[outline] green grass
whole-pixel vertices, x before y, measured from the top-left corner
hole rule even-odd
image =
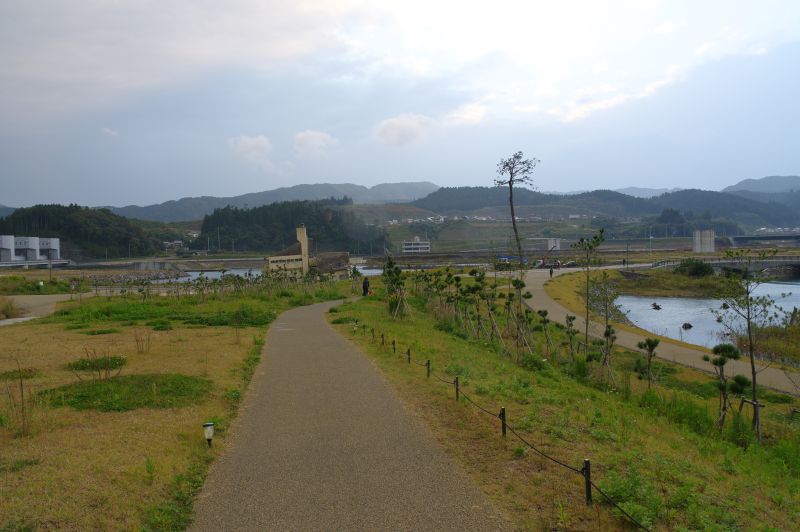
[[[35,378],[41,375],[41,371],[35,368],[31,367],[26,367],[17,370],[13,370],[2,372],[0,372],[0,381],[4,381],[8,380],[13,381],[21,379],[30,379]]]
[[[127,362],[127,358],[123,356],[103,356],[95,358],[84,358],[76,360],[67,364],[66,368],[75,371],[97,371],[118,369],[124,366]]]
[[[8,276],[0,277],[0,295],[23,295],[46,294],[67,294],[71,292],[70,281],[58,279],[50,280],[28,280],[25,276],[12,275]],[[88,287],[80,285],[79,290],[84,292],[88,291]]]
[[[121,331],[116,328],[105,328],[103,329],[95,329],[84,331],[82,334],[93,336],[111,334],[119,333]]]
[[[396,339],[398,354],[360,334],[352,338],[373,357],[391,381],[420,403],[434,424],[452,428],[443,439],[449,449],[459,455],[471,474],[489,478],[483,486],[528,528],[551,528],[548,513],[559,514],[553,495],[577,499],[569,511],[584,515],[575,487],[558,467],[536,475],[546,476],[536,487],[524,474],[516,485],[510,480],[514,468],[495,453],[489,458],[483,449],[495,446],[492,436],[476,426],[481,414],[468,415],[469,408],[452,408],[452,388],[424,376],[424,370],[405,363],[404,353],[407,346],[422,359],[430,359],[435,372],[450,379],[458,374],[462,391],[493,412],[505,405],[512,426],[565,462],[579,468],[582,458],[591,457],[595,482],[612,493],[627,511],[646,524],[665,529],[791,528],[800,518],[800,431],[782,414],[765,426],[765,444],[756,444],[748,420],[730,413],[722,434],[716,428],[716,383],[709,377],[667,364],[656,360],[655,372],[660,375],[659,386],[649,392],[634,370],[637,353],[616,353],[616,389],[598,380],[599,364],[577,358],[573,364],[562,349],[558,366],[538,355],[515,358],[498,354],[497,345],[467,338],[452,324],[443,326],[430,312],[417,310],[402,320],[391,320],[384,301],[369,298],[341,305],[333,320],[347,337],[352,337],[349,323],[356,319],[386,336],[388,346]],[[768,392],[761,397],[786,411],[785,401],[796,401],[780,394],[775,401]],[[507,455],[516,462],[527,462],[512,447]],[[552,328],[556,346],[565,339],[560,329]],[[537,353],[542,353],[543,340],[540,334],[533,344]],[[486,471],[506,471],[494,478]],[[453,440],[466,440],[462,448]],[[415,309],[425,308],[411,301]]]
[[[39,394],[52,406],[67,406],[79,410],[91,410],[124,412],[141,408],[175,408],[199,403],[205,400],[210,394],[212,383],[207,379],[176,374],[159,374],[157,375],[128,375],[99,380],[86,380],[44,391]]]
[[[10,473],[17,472],[26,468],[39,464],[41,460],[35,459],[23,459],[19,460],[14,460],[6,463],[0,459],[0,473]]]

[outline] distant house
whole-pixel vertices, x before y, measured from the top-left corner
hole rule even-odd
[[[430,253],[431,251],[431,246],[430,241],[425,241],[421,240],[417,235],[410,241],[403,241],[401,250],[403,254]]]

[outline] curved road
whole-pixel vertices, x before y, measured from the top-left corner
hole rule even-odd
[[[531,308],[547,310],[550,319],[564,323],[566,314],[575,314],[550,297],[544,289],[544,285],[549,279],[549,273],[546,269],[526,271],[525,283],[534,297],[526,301]],[[701,359],[707,352],[662,341],[655,352],[659,358],[702,370],[713,374],[713,365]],[[757,377],[757,384],[794,395],[800,395],[800,391],[782,369],[766,367],[756,364],[761,370]],[[645,339],[644,335],[624,330],[617,330],[617,345],[639,352],[637,344]],[[726,367],[726,373],[735,374],[740,373],[749,377],[751,372],[748,358],[744,357],[737,361],[730,361]],[[598,323],[590,321],[589,334],[602,338],[604,326]],[[583,332],[585,321],[578,312],[574,327]],[[553,271],[555,276],[582,270],[572,268]],[[800,385],[800,374],[792,372],[792,379]]]
[[[230,448],[214,465],[196,502],[192,530],[509,530],[513,527],[438,444],[425,426],[406,408],[370,361],[328,325],[323,314],[336,303],[324,303],[286,311],[269,328],[263,359],[256,372],[234,426]]]

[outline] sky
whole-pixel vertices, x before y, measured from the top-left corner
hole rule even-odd
[[[368,186],[384,182],[429,181],[442,186],[491,185],[498,160],[519,150],[541,161],[535,170],[534,187],[545,192],[628,187],[720,189],[744,179],[800,173],[800,102],[800,2],[762,0],[474,1],[362,0],[225,1],[41,0],[0,4],[0,204],[18,207],[39,203],[76,203],[84,205],[143,205],[190,196],[229,196],[303,183],[354,183]]]

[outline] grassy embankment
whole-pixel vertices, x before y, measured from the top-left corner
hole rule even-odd
[[[792,530],[800,517],[800,420],[791,421],[786,413],[798,402],[779,394],[768,395],[765,445],[754,444],[747,420],[730,419],[721,435],[714,426],[717,397],[716,385],[706,374],[656,361],[659,384],[648,393],[646,382],[635,378],[640,354],[617,352],[614,365],[619,385],[611,391],[597,377],[597,362],[571,361],[563,345],[563,330],[553,327],[558,349],[546,363],[535,357],[515,358],[497,353],[497,346],[454,330],[431,313],[423,298],[410,297],[412,312],[405,318],[392,320],[385,301],[373,297],[342,305],[329,316],[342,333],[352,338],[374,361],[405,400],[423,418],[445,448],[521,529],[599,529],[626,528],[626,521],[602,502],[591,508],[585,505],[582,477],[538,456],[510,435],[501,439],[499,422],[464,401],[455,402],[453,388],[425,375],[425,368],[406,363],[404,351],[409,346],[415,363],[431,360],[433,370],[448,380],[459,375],[463,392],[494,413],[505,405],[510,424],[544,451],[576,468],[589,456],[595,481],[639,520],[657,529],[760,530]],[[386,334],[387,347],[370,341],[369,328]],[[353,336],[352,321],[367,325],[367,335]],[[535,351],[543,353],[542,332],[537,333]],[[391,353],[390,340],[398,341],[397,355]]]
[[[90,530],[112,529],[181,530],[190,518],[192,497],[202,484],[209,463],[224,449],[227,430],[260,356],[266,327],[283,309],[342,296],[335,285],[310,285],[301,289],[288,287],[236,293],[157,297],[142,301],[140,296],[87,299],[66,304],[54,316],[4,328],[0,340],[0,459],[0,530],[31,528]],[[201,425],[208,420],[216,423],[215,445],[210,450],[203,438]]]

